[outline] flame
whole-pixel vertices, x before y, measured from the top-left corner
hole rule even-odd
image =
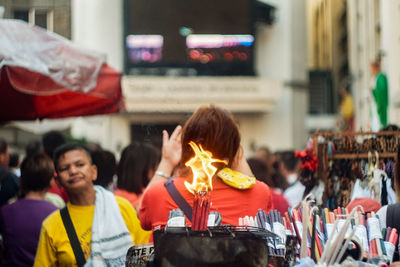
[[[227,164],[226,160],[212,159],[212,153],[203,149],[201,145],[197,146],[193,141],[190,141],[189,144],[195,152],[195,156],[185,163],[185,165],[191,168],[193,175],[193,180],[191,184],[185,181],[185,185],[189,192],[193,193],[206,192],[212,189],[212,178],[217,170],[218,169],[211,164],[217,162],[221,162]]]

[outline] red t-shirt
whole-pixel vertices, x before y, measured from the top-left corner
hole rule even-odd
[[[268,213],[273,207],[270,190],[268,186],[262,182],[256,181],[256,183],[252,188],[244,190],[235,189],[227,185],[218,178],[213,178],[213,190],[211,193],[211,206],[210,211],[218,211],[222,216],[222,224],[238,225],[238,218],[246,216],[255,216],[260,208]],[[152,230],[159,225],[166,226],[170,210],[179,208],[167,191],[164,185],[165,181],[161,181],[150,186],[144,194],[141,207],[140,206],[139,215],[142,227],[146,230]],[[179,192],[192,207],[194,196],[188,191],[184,185],[185,177],[174,177],[174,184]],[[187,224],[190,225],[190,223],[187,219]]]

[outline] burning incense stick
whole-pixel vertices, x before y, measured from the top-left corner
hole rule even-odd
[[[221,162],[227,164],[226,160],[212,159],[212,153],[203,149],[201,145],[197,146],[192,140],[189,144],[192,148],[195,154],[196,155],[184,164],[192,169],[193,179],[192,183],[185,181],[185,185],[189,192],[195,195],[194,196],[192,222],[192,230],[198,230],[203,231],[207,229],[208,217],[210,210],[211,201],[210,198],[210,190],[212,190],[212,179],[217,169],[212,163],[217,162]]]

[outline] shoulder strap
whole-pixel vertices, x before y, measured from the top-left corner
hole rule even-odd
[[[190,221],[192,221],[192,208],[179,192],[174,184],[173,179],[174,178],[172,178],[168,180],[164,185],[169,194],[178,206],[184,213],[189,220]]]
[[[84,266],[86,262],[86,260],[78,238],[74,227],[68,210],[67,206],[60,210],[61,217],[68,236],[73,251],[77,262],[77,266],[80,267]]]

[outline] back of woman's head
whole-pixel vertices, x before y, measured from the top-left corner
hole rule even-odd
[[[117,166],[115,157],[113,153],[109,151],[101,150],[96,150],[91,152],[91,156],[92,158],[93,164],[97,166],[98,173],[97,178],[94,182],[95,185],[99,185],[105,188],[109,188],[108,187],[113,181],[114,176],[116,171],[116,166]]]
[[[51,179],[53,178],[55,170],[54,168],[53,161],[44,153],[38,153],[29,156],[24,159],[21,165],[21,175],[20,180],[22,194],[33,191],[41,191],[49,188]]]
[[[224,160],[228,160],[228,166],[231,166],[234,160],[236,154],[240,146],[240,135],[238,127],[229,111],[214,106],[203,106],[198,109],[189,119],[184,125],[182,135],[182,151],[181,166],[185,166],[183,164],[195,155],[189,144],[190,140],[202,146],[204,150],[212,152],[214,158]],[[224,165],[215,163],[215,166],[220,168]]]
[[[133,193],[140,194],[147,185],[149,181],[149,177],[155,170],[160,160],[160,154],[159,150],[152,145],[148,143],[136,143],[128,145],[122,152],[121,157],[117,169],[117,174],[118,178],[117,183],[117,187]]]

